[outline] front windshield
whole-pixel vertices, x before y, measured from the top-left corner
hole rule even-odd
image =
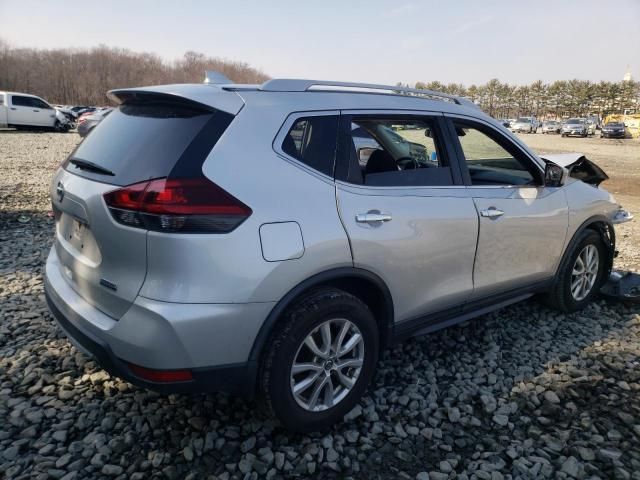
[[[604,126],[611,127],[622,127],[623,125],[622,123],[616,122],[612,122],[608,123]]]
[[[582,120],[575,118],[571,119],[570,119],[565,123],[572,124],[581,124],[583,123]]]
[[[519,118],[518,118],[517,122],[524,123],[530,123],[530,119],[526,118],[521,118],[523,117]]]

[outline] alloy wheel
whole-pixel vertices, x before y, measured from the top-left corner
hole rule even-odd
[[[365,346],[361,332],[355,324],[343,318],[329,319],[313,329],[303,340],[296,353],[290,374],[291,391],[297,404],[307,411],[319,412],[333,407],[343,400],[356,384],[364,363]]]
[[[599,267],[599,252],[595,245],[589,244],[584,247],[576,259],[572,270],[570,290],[575,301],[582,301],[589,295],[597,279]]]

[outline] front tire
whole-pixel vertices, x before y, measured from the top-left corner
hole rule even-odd
[[[564,256],[554,283],[546,298],[546,303],[562,312],[572,312],[582,309],[596,297],[603,283],[606,272],[607,252],[600,234],[594,230],[586,229],[579,236]]]
[[[283,325],[275,335],[269,346],[262,373],[262,390],[273,413],[287,429],[299,432],[308,432],[326,429],[338,421],[353,408],[365,391],[374,374],[379,352],[379,338],[376,322],[369,308],[358,298],[344,291],[332,288],[324,288],[312,292],[297,303],[286,313]]]

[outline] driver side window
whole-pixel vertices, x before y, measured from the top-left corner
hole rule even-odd
[[[350,182],[371,186],[444,186],[452,184],[451,172],[442,152],[435,122],[421,118],[387,118],[353,117],[351,121],[350,140],[346,145],[350,145],[349,178]]]

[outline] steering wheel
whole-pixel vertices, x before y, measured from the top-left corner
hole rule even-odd
[[[409,156],[399,158],[396,162],[396,163],[400,168],[402,170],[416,169],[421,168],[419,164],[413,157]]]

